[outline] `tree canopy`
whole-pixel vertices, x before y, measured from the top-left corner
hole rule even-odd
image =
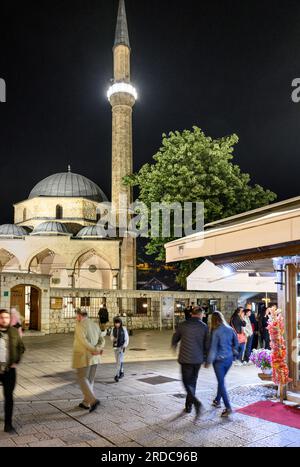
[[[233,162],[233,152],[239,140],[236,134],[217,139],[206,136],[202,130],[196,126],[191,130],[177,131],[164,134],[161,149],[154,155],[152,164],[147,163],[137,173],[125,178],[124,182],[139,189],[139,200],[150,208],[151,203],[196,202],[202,201],[204,204],[205,224],[269,204],[276,199],[276,195],[268,189],[266,190],[257,184],[251,185],[250,175],[241,171],[240,167]],[[150,238],[146,248],[146,254],[155,254],[157,259],[163,261],[165,257],[164,244],[174,238]]]

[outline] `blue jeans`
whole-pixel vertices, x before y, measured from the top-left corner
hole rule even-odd
[[[124,353],[123,348],[114,348],[115,357],[116,363],[116,375],[119,376],[124,370]]]
[[[243,357],[246,344],[247,343],[240,343],[239,345],[238,352],[239,352],[238,356],[238,360],[241,362],[243,361]]]
[[[216,376],[218,383],[218,391],[216,399],[217,402],[220,403],[222,397],[226,409],[231,409],[231,407],[226,389],[225,384],[225,377],[231,367],[233,362],[232,358],[230,358],[223,360],[215,361],[213,365]]]
[[[253,335],[249,337],[248,336],[246,347],[245,354],[245,358],[244,358],[246,362],[249,362],[250,354],[251,356],[252,346],[254,335]]]

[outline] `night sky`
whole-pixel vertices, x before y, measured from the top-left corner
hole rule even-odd
[[[300,195],[299,177],[300,137],[300,104],[291,102],[292,80],[300,76],[300,0],[277,1],[273,0],[188,0],[180,1],[152,0],[127,0],[126,4],[132,52],[132,78],[140,97],[134,111],[134,161],[136,170],[159,149],[162,132],[199,126],[210,136],[219,137],[235,132],[241,138],[235,154],[235,161],[252,176],[253,181],[275,191],[281,199]],[[112,75],[112,51],[117,13],[118,0],[52,0],[16,2],[10,0],[0,2],[0,77],[7,81],[7,104],[0,103],[0,223],[13,222],[12,204],[27,198],[30,191],[37,182],[54,173],[65,171],[70,162],[73,172],[92,178],[110,197],[111,179],[111,109],[105,95]]]

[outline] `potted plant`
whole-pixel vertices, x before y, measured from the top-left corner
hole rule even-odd
[[[262,374],[266,376],[260,379],[271,379],[272,373],[272,359],[271,354],[272,354],[271,350],[263,349],[258,349],[260,350],[255,350],[251,353],[250,360],[256,367],[261,369],[262,370]]]

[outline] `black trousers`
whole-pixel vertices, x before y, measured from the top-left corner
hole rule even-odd
[[[198,377],[201,366],[200,364],[196,365],[190,364],[183,364],[181,365],[182,369],[182,377],[183,383],[187,393],[186,406],[188,407],[192,406],[195,402],[198,402],[198,400],[195,396]]]
[[[11,367],[8,371],[3,374],[0,374],[0,382],[2,383],[5,403],[5,424],[8,425],[12,423],[13,407],[13,393],[15,388],[16,382],[16,369]]]

